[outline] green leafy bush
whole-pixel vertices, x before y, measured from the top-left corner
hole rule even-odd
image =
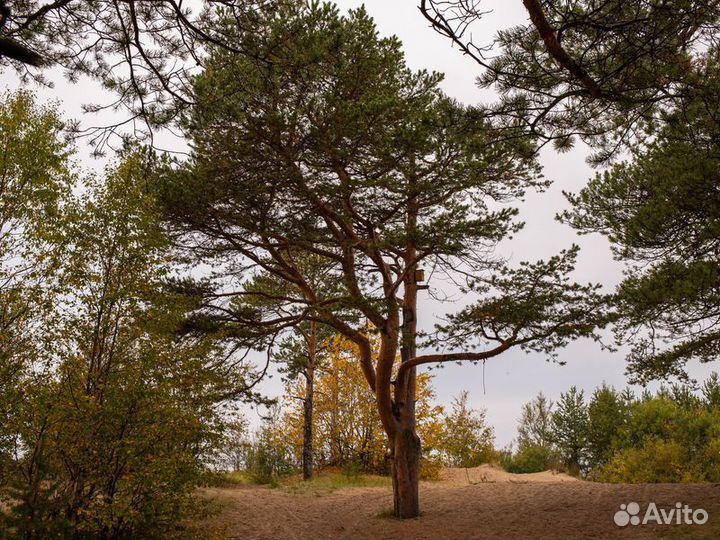
[[[621,392],[604,385],[596,390],[586,406],[581,392],[574,388],[563,394],[551,414],[546,399],[541,396],[524,407],[518,438],[517,454],[506,453],[501,463],[509,472],[531,472],[560,467],[571,473],[578,473],[596,481],[626,483],[689,482],[720,482],[720,396],[718,377],[714,374],[698,388],[686,385],[674,385],[662,388],[655,394],[646,391],[638,398],[628,390]],[[543,421],[550,415],[551,423]]]
[[[195,308],[195,301],[167,290],[165,279],[168,273],[167,239],[158,222],[157,208],[146,189],[146,163],[139,152],[128,152],[103,178],[88,178],[80,195],[64,194],[63,211],[51,217],[52,234],[45,237],[55,272],[45,277],[57,294],[53,312],[38,322],[37,348],[15,382],[21,390],[0,426],[0,441],[7,441],[15,451],[3,454],[0,492],[10,503],[0,505],[0,538],[94,539],[159,538],[175,531],[184,518],[202,515],[207,505],[195,494],[205,475],[205,457],[221,437],[222,423],[215,405],[228,390],[235,373],[212,367],[223,356],[210,339],[183,340],[180,336],[186,314]]]
[[[500,464],[506,471],[519,474],[540,472],[549,469],[552,464],[552,457],[550,449],[544,446],[536,445],[528,445],[521,449],[516,454],[506,453],[501,459]]]
[[[485,410],[471,408],[468,403],[468,391],[463,391],[453,400],[451,412],[443,417],[442,426],[442,435],[437,447],[445,463],[451,467],[474,467],[497,460],[498,454],[494,447],[494,430],[487,423]]]
[[[268,440],[262,432],[259,438],[252,447],[248,456],[248,471],[253,483],[260,484],[267,484],[276,485],[279,479],[293,472],[294,468],[292,464],[289,460],[289,456],[286,450]]]
[[[695,482],[702,481],[705,477],[699,469],[689,462],[686,450],[677,442],[658,439],[648,439],[639,448],[631,447],[616,453],[609,462],[593,471],[591,475],[592,479],[600,482],[621,483],[654,483]]]

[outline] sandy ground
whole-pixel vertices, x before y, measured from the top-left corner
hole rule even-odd
[[[222,506],[222,512],[198,526],[199,534],[206,538],[287,538],[406,538],[410,539],[501,538],[720,538],[720,484],[661,484],[615,485],[584,482],[565,475],[548,472],[525,475],[513,475],[488,465],[472,469],[447,469],[439,482],[424,482],[421,486],[421,517],[410,520],[399,520],[385,515],[392,504],[391,488],[346,488],[325,494],[299,493],[254,486],[208,489],[206,494]],[[678,502],[709,511],[709,521],[704,525],[645,525],[618,527],[612,519],[621,504],[635,501],[641,504],[643,514],[646,504],[654,501],[659,507],[671,508]]]

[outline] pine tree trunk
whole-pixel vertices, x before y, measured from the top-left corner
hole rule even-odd
[[[313,475],[313,411],[314,401],[312,395],[312,380],[308,379],[307,386],[308,394],[304,403],[304,424],[303,447],[302,463],[303,467],[303,479],[306,480],[312,479]]]
[[[310,323],[310,331],[308,336],[307,345],[308,360],[305,371],[306,385],[306,392],[304,402],[304,423],[302,463],[304,480],[309,480],[313,478],[313,420],[314,398],[314,377],[317,343],[317,331],[316,324],[314,321]]]
[[[419,502],[419,477],[420,441],[414,430],[407,429],[397,432],[393,452],[393,468],[392,472],[393,486],[394,510],[395,516],[399,518],[413,518],[419,516],[420,511]]]
[[[396,381],[395,398],[396,415],[398,428],[393,441],[393,487],[395,516],[399,518],[411,518],[418,517],[420,513],[419,500],[419,471],[421,444],[416,431],[416,413],[415,409],[416,391],[416,370],[412,367],[403,379]],[[404,289],[401,336],[401,361],[405,363],[416,356],[417,317],[417,285],[415,272],[417,251],[412,242],[405,251],[404,260],[408,271],[404,279]],[[408,216],[407,227],[409,232],[414,232],[417,225],[418,209],[416,199],[412,198],[408,204]]]

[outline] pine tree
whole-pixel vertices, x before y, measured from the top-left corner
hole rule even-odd
[[[514,346],[550,354],[576,336],[590,336],[602,320],[596,309],[601,302],[596,286],[571,283],[567,276],[574,264],[575,248],[548,260],[507,269],[492,253],[496,243],[518,229],[515,208],[493,203],[513,201],[528,189],[546,185],[539,177],[531,143],[523,139],[501,139],[479,110],[458,105],[438,91],[439,75],[408,70],[397,39],[378,37],[373,22],[362,9],[343,17],[330,5],[314,5],[289,7],[264,19],[258,32],[237,28],[238,40],[257,48],[260,61],[215,50],[205,72],[194,83],[196,105],[185,125],[194,147],[192,159],[178,170],[169,171],[161,187],[168,220],[183,243],[199,260],[213,261],[229,281],[230,294],[244,294],[238,283],[265,271],[287,285],[279,299],[285,316],[254,319],[242,310],[227,309],[228,319],[252,329],[316,320],[358,344],[361,369],[375,400],[392,455],[396,515],[409,518],[419,514],[418,477],[420,450],[415,409],[416,367],[425,364],[489,359]],[[461,350],[453,353],[417,354],[418,291],[423,284],[422,264],[464,279],[480,301],[450,317],[434,338],[436,344]],[[300,253],[324,259],[337,288],[314,287],[301,263]],[[374,354],[364,327],[367,321],[380,338],[379,352]]]
[[[551,426],[552,424],[551,439],[565,466],[575,472],[585,471],[586,467],[587,433],[589,420],[587,407],[584,397],[584,392],[573,385],[568,392],[561,393],[560,398],[555,404],[555,409],[552,414]]]
[[[503,96],[494,111],[516,129],[519,116],[527,131],[553,143],[560,152],[569,149],[578,135],[594,149],[593,162],[613,165],[609,170],[595,176],[579,194],[567,195],[575,210],[563,213],[562,219],[583,233],[600,233],[608,237],[617,258],[626,264],[627,278],[619,285],[615,307],[617,340],[631,348],[628,358],[633,383],[673,377],[688,380],[684,365],[690,361],[708,362],[718,358],[720,339],[717,312],[720,301],[720,278],[718,252],[720,203],[716,186],[718,171],[718,117],[720,5],[703,1],[672,0],[660,2],[613,0],[599,4],[590,1],[522,0],[531,21],[499,34],[499,54],[487,60],[464,34],[470,24],[484,15],[475,3],[424,0],[420,7],[432,24],[482,65],[481,84],[499,89]]]
[[[587,433],[588,447],[588,465],[593,468],[606,463],[611,457],[616,445],[621,437],[623,428],[628,420],[628,403],[612,388],[604,385],[594,391],[588,407],[588,429]]]

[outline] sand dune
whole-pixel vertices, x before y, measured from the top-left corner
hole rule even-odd
[[[543,483],[576,482],[581,481],[576,478],[566,474],[553,471],[545,471],[536,473],[524,474],[516,474],[510,473],[498,467],[486,464],[473,468],[446,468],[442,470],[441,475],[442,481],[448,484],[457,485],[461,485],[485,483],[518,483],[522,484],[531,483]]]
[[[292,493],[287,490],[253,486],[207,490],[207,495],[223,507],[220,514],[198,525],[198,538],[299,538],[415,538],[420,539],[499,538],[720,538],[720,484],[666,484],[616,485],[592,483],[548,471],[529,475],[514,475],[493,467],[484,466],[473,469],[445,469],[441,481],[421,483],[422,515],[416,519],[402,521],[385,516],[392,505],[391,488],[347,488],[327,493]],[[678,501],[696,508],[706,508],[711,518],[704,526],[664,525],[617,526],[612,519],[621,504],[633,501],[644,505],[653,501],[659,506],[671,507]]]

